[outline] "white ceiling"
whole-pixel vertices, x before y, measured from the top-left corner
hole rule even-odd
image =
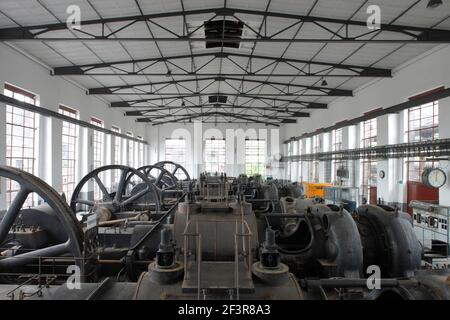
[[[66,21],[68,5],[77,5],[81,8],[82,20],[130,16],[169,12],[227,7],[239,9],[244,9],[362,21],[367,19],[366,7],[370,4],[380,5],[382,23],[450,30],[450,1],[444,0],[444,5],[434,10],[426,8],[427,0],[379,0],[375,1],[359,0],[239,0],[197,0],[24,0],[1,0],[0,5],[0,28],[58,23]],[[389,69],[393,69],[411,59],[431,49],[436,44],[412,43],[317,43],[245,42],[240,49],[223,48],[224,52],[320,61]],[[220,52],[220,48],[206,49],[199,43],[178,42],[122,41],[97,42],[93,41],[41,41],[15,40],[15,45],[53,67],[184,55],[213,52]],[[169,76],[118,75],[119,70],[111,68],[103,68],[95,71],[112,74],[91,76],[69,76],[75,81],[87,88],[141,84],[146,84],[191,78],[199,81],[185,82],[175,85],[154,85],[152,90],[161,89],[161,93],[171,93],[184,95],[197,90],[197,83],[202,89],[212,81],[200,80],[202,76]],[[321,86],[321,77],[295,77],[306,65],[299,63],[276,63],[256,58],[251,61],[252,70],[258,70],[271,75],[267,77],[246,76],[245,79],[313,86]],[[277,98],[328,103],[336,97],[311,97],[306,95],[315,91],[291,87],[290,92],[300,90],[307,96],[291,96],[280,93],[284,86],[230,80],[213,83],[203,92],[233,94],[238,89],[254,94],[280,94]],[[322,23],[322,27],[309,23],[304,23],[288,29],[276,37],[303,39],[333,37],[324,27],[334,31],[343,30],[340,24]],[[261,114],[260,120],[277,115],[275,111],[251,109],[260,107],[281,106],[295,109],[302,108],[302,105],[230,96],[229,101],[249,108],[232,112],[255,116]],[[202,68],[201,72],[212,74],[239,74],[250,66],[248,58],[231,56],[230,59],[217,59]],[[192,69],[192,61],[197,69],[208,62],[211,56],[172,60],[174,64],[158,62],[145,70],[149,72],[165,74],[168,68],[174,73]],[[171,33],[151,23],[139,22],[115,34],[119,37],[174,37]],[[374,78],[326,77],[328,88],[353,90]],[[158,98],[158,95],[145,95],[141,90],[148,90],[150,85],[120,91],[122,95],[101,95],[108,101],[139,100],[149,98]],[[291,25],[296,21],[282,18],[268,17],[266,23],[268,34],[273,34]],[[184,22],[181,16],[153,20],[163,27],[182,34]],[[143,103],[123,110],[138,110],[140,106],[181,106],[181,99],[171,101],[165,100]],[[261,15],[237,14],[235,15],[257,30],[264,19]],[[193,29],[211,18],[212,14],[187,16],[187,24]],[[364,37],[378,39],[411,39],[409,35],[387,32],[377,35],[371,34]],[[56,37],[73,38],[82,36],[69,30],[46,32],[45,37]],[[206,103],[208,97],[184,98],[186,107]],[[98,25],[83,26],[83,32],[98,33],[102,27]],[[125,26],[128,22],[107,23],[107,28],[111,31]],[[351,33],[367,33],[366,27],[352,27]],[[197,113],[199,109],[183,109],[178,114]],[[328,74],[347,74],[342,70],[333,69]],[[157,111],[158,115],[168,114],[168,120],[173,111]],[[324,70],[324,66],[312,66],[311,71]],[[125,70],[130,70],[131,64],[117,66]],[[276,76],[282,73],[292,74],[292,78]],[[150,63],[137,63],[138,68],[146,67]],[[247,37],[253,37],[254,33],[247,28]],[[309,112],[326,112],[326,110],[305,110]],[[218,116],[218,121],[222,121],[223,116]],[[204,112],[213,111],[205,107]],[[226,109],[218,108],[221,113]]]

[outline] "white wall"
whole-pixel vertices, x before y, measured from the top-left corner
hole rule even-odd
[[[309,119],[301,120],[296,124],[283,126],[281,131],[283,140],[306,133],[312,132],[323,127],[327,127],[344,120],[358,117],[369,111],[380,107],[385,108],[407,101],[411,97],[434,88],[442,86],[449,87],[450,83],[450,45],[441,45],[393,70],[393,78],[381,79],[368,84],[354,91],[354,97],[340,98],[331,103],[327,111],[321,110],[313,111]],[[377,171],[384,170],[387,178],[377,180],[377,194],[383,201],[404,203],[406,199],[405,185],[406,179],[406,172],[403,159],[390,159],[377,162]],[[404,142],[404,111],[397,114],[386,115],[377,118],[378,145],[384,145]],[[440,138],[450,138],[450,98],[439,100],[439,126]],[[353,146],[359,146],[359,128],[351,130],[353,134],[348,133],[348,128],[344,128],[343,135],[343,148],[347,149]],[[440,203],[446,205],[450,205],[450,180],[446,185],[440,189]],[[447,161],[441,161],[441,165],[450,176],[450,168]],[[360,178],[358,161],[356,161],[355,181],[359,182]]]

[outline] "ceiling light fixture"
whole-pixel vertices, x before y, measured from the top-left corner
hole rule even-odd
[[[443,4],[442,0],[429,0],[428,5],[427,3],[427,8],[436,8]]]
[[[328,81],[327,83],[326,79],[323,79],[321,85],[324,86],[328,86]]]

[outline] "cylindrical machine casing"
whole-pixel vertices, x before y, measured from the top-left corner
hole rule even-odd
[[[242,239],[245,238],[246,244],[248,237],[254,256],[258,243],[258,235],[256,218],[251,209],[251,204],[244,202],[236,202],[228,204],[224,202],[208,202],[201,205],[197,203],[181,203],[174,219],[174,237],[178,246],[184,247],[185,233],[189,234],[188,239],[188,250],[192,253],[196,252],[197,239],[194,234],[201,235],[201,245],[202,259],[211,261],[220,260],[230,260],[234,261],[235,253],[236,234],[249,234],[243,237],[239,236],[238,242],[241,249],[242,247]]]
[[[415,234],[412,224],[411,218],[407,213],[399,212],[390,207],[374,205],[362,205],[357,210],[357,216],[356,220],[364,249],[364,266],[375,265],[380,266],[383,277],[411,277],[420,266],[423,249]]]
[[[193,292],[183,292],[182,282],[168,283],[164,284],[158,283],[155,279],[148,271],[142,274],[137,283],[134,299],[139,300],[196,300],[198,296]],[[289,273],[286,281],[279,284],[275,284],[271,285],[266,282],[263,282],[255,278],[254,283],[254,293],[240,293],[238,298],[246,300],[303,300],[303,293],[294,276]],[[225,295],[210,293],[206,290],[204,299],[230,299],[229,293]]]

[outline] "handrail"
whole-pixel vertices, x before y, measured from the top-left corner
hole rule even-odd
[[[234,261],[235,265],[235,287],[237,299],[239,299],[239,238],[243,238],[242,242],[243,246],[242,252],[247,259],[247,276],[251,279],[252,254],[251,249],[251,240],[253,235],[247,221],[243,220],[241,215],[241,232],[239,232],[239,226],[238,219],[235,220],[235,232],[234,237],[235,257]],[[183,252],[184,260],[184,280],[189,280],[187,271],[188,267],[188,258],[189,244],[188,237],[196,237],[197,257],[197,299],[200,300],[201,280],[202,247],[201,243],[202,237],[198,228],[199,222],[206,222],[210,223],[213,221],[209,220],[200,219],[193,221],[191,220],[187,221],[186,225],[183,231],[184,241],[184,254]],[[218,219],[220,220],[214,220],[214,223],[230,223],[230,220]],[[188,232],[193,222],[195,222],[195,232]],[[247,239],[247,244],[244,240]]]

